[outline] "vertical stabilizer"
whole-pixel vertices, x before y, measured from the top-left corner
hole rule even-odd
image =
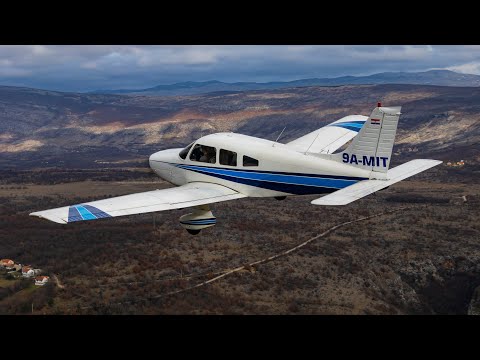
[[[399,118],[401,107],[382,107],[380,103],[372,112],[365,124],[347,149],[340,153],[332,155],[332,159],[363,169],[370,170],[379,174],[378,178],[384,178],[388,170],[389,166]]]

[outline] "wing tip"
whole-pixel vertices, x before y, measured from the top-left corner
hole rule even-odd
[[[37,217],[43,219],[51,221],[56,223],[63,224],[67,224],[68,222],[60,218],[52,216],[46,216],[40,212],[32,212],[34,213],[30,213],[29,216]]]
[[[323,198],[319,198],[312,201],[311,200],[311,204],[315,205],[326,206],[341,206],[349,204],[352,201],[344,202],[337,201],[335,202],[331,201],[323,200]]]

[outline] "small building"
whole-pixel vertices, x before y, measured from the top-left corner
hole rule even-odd
[[[1,259],[0,261],[0,265],[8,268],[12,268],[14,265],[14,261],[9,259]]]
[[[35,279],[35,285],[39,286],[43,286],[49,281],[49,277],[47,276],[36,276]]]
[[[25,277],[33,277],[35,275],[34,271],[31,267],[25,266],[22,269],[22,276]]]
[[[14,264],[13,266],[13,270],[17,271],[21,271],[22,269],[22,265],[20,264]]]

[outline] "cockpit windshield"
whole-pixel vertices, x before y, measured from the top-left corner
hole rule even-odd
[[[216,148],[204,145],[199,144],[197,143],[193,149],[190,155],[190,160],[195,161],[211,163],[216,163]]]
[[[193,142],[186,147],[180,151],[179,156],[183,159],[185,160],[188,153],[191,147],[193,146],[194,142]]]

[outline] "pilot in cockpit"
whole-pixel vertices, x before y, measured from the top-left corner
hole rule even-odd
[[[199,157],[198,161],[203,162],[209,162],[209,155],[207,149],[205,147],[201,147],[202,154],[200,158]]]

